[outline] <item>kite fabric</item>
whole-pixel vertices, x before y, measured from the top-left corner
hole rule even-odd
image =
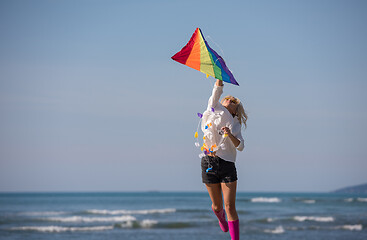
[[[173,56],[171,58],[176,61],[204,73],[222,81],[234,84],[240,86],[237,82],[231,72],[226,65],[222,57],[215,52],[208,44],[204,38],[200,28],[197,28],[188,43],[178,52]]]

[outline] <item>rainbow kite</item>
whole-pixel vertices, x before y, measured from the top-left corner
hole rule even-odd
[[[231,72],[226,65],[222,57],[217,54],[208,44],[204,38],[200,28],[197,28],[188,43],[177,53],[171,58],[178,62],[188,66],[202,72],[215,78],[232,84],[239,85],[235,79]]]

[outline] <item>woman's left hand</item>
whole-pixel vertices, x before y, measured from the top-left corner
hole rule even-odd
[[[224,133],[225,135],[226,133],[231,140],[235,147],[236,147],[240,144],[240,140],[238,139],[233,135],[232,136],[231,130],[227,127],[222,127],[221,129]]]
[[[221,129],[224,133],[225,134],[231,135],[231,130],[227,127],[222,127]]]

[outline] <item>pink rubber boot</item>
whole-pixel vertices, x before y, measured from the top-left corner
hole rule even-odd
[[[217,217],[218,218],[220,227],[223,232],[228,232],[229,228],[228,229],[228,224],[225,217],[225,213],[224,209],[223,209],[218,212],[217,212],[212,208],[213,211]]]
[[[228,221],[229,230],[231,237],[232,240],[239,240],[239,220],[234,220],[236,221]]]

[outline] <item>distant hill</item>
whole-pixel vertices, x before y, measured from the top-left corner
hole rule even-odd
[[[343,188],[333,191],[335,193],[358,193],[367,194],[367,183],[365,184],[357,185]]]

